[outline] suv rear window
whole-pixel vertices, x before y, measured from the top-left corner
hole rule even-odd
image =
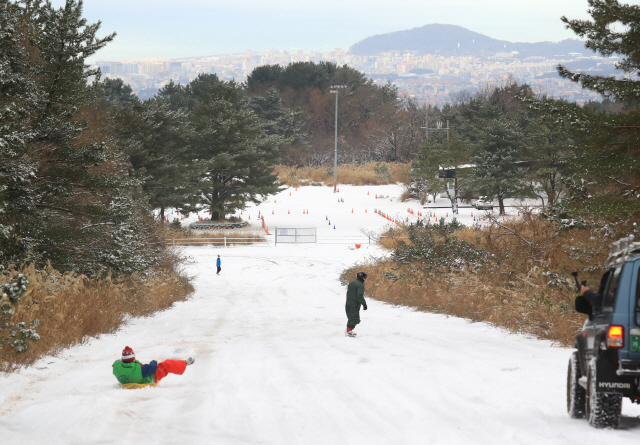
[[[603,312],[612,312],[614,308],[618,286],[622,269],[622,266],[620,266],[615,269],[610,277],[604,296],[602,308]]]

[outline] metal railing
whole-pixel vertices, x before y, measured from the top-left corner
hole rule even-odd
[[[222,247],[226,247],[234,245],[273,245],[270,239],[266,238],[262,239],[257,239],[230,237],[224,237],[220,238],[196,238],[172,239],[171,242],[173,246],[202,246],[209,245]]]
[[[358,235],[352,236],[328,236],[318,237],[316,244],[357,244],[364,245],[362,244],[371,245],[372,240],[370,236]],[[375,245],[375,239],[374,242]]]
[[[275,237],[268,237],[261,239],[253,239],[232,237],[212,238],[197,238],[171,239],[170,241],[173,246],[205,246],[228,247],[238,245],[249,246],[267,246],[299,244],[303,244],[346,245],[350,244],[369,245],[377,243],[377,239],[374,239],[370,236],[359,235],[349,236],[317,236],[313,235],[314,241],[308,242],[300,240],[296,244],[295,240],[292,242],[283,242],[282,236],[279,236],[276,244]],[[310,237],[310,235],[297,235],[300,237]]]

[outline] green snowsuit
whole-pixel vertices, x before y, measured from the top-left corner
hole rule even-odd
[[[353,328],[360,323],[359,311],[361,305],[366,306],[366,302],[364,298],[364,285],[363,281],[357,279],[352,281],[348,284],[345,309],[348,320],[347,326]]]
[[[151,383],[155,382],[155,377],[154,372],[143,378],[143,366],[139,361],[128,363],[118,360],[113,365],[113,373],[120,383]]]

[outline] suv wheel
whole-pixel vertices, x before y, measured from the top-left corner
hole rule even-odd
[[[616,428],[621,420],[622,394],[609,394],[596,391],[597,380],[596,363],[596,358],[592,358],[589,364],[585,407],[587,420],[591,426],[598,428]]]
[[[573,351],[568,365],[567,384],[567,411],[571,418],[581,419],[585,417],[585,405],[586,391],[578,382],[582,376],[580,368],[578,351]]]

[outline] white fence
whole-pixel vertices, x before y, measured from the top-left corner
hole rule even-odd
[[[226,247],[234,245],[251,245],[268,246],[273,245],[270,239],[256,239],[232,237],[223,237],[221,238],[196,238],[176,239],[172,239],[172,245],[177,246],[204,246],[209,245],[221,247]]]
[[[227,247],[238,245],[248,245],[260,247],[274,246],[280,244],[313,244],[317,245],[322,244],[334,244],[355,245],[358,247],[377,243],[377,239],[373,239],[369,236],[363,235],[344,236],[338,235],[317,236],[316,228],[276,228],[274,237],[268,236],[262,239],[254,239],[234,237],[200,238],[171,239],[171,244],[175,246],[204,246]]]
[[[275,227],[275,246],[279,243],[288,244],[300,244],[317,243],[316,228],[281,228]]]

